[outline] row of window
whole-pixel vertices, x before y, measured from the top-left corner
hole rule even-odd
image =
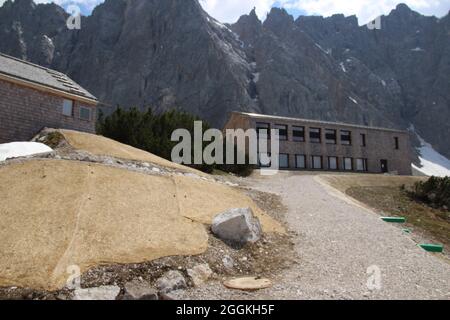
[[[63,103],[62,114],[69,117],[74,117],[74,101],[72,100],[64,99]],[[84,107],[80,106],[79,109],[79,119],[89,121],[91,121],[91,108]]]
[[[356,159],[348,157],[341,158],[330,156],[325,158],[322,156],[310,156],[310,162],[308,167],[307,160],[308,156],[304,155],[295,155],[295,169],[309,169],[318,170],[323,169],[334,170],[357,171],[368,171],[368,164],[367,159],[363,158],[358,158]],[[290,168],[290,154],[279,154],[279,167],[282,169],[286,169]],[[326,161],[326,168],[325,165],[325,159]]]
[[[294,142],[306,142],[306,130],[304,126],[292,126],[292,138]],[[309,138],[309,142],[314,143],[322,143],[322,128],[317,128],[311,127],[308,128]],[[325,142],[328,144],[337,144],[338,131],[334,129],[325,129]],[[353,144],[352,137],[352,132],[348,130],[340,130],[340,144],[350,146]],[[288,125],[275,124],[274,129],[279,129],[279,137],[280,141],[288,141]],[[257,123],[257,129],[258,137],[263,133],[268,134],[270,139],[270,123]],[[366,134],[361,133],[359,142],[361,147],[366,147]],[[395,137],[395,147],[398,151],[399,147],[399,138]]]
[[[305,126],[292,126],[292,133],[293,141],[298,142],[306,142]],[[322,143],[322,128],[309,128],[309,142],[314,143]],[[325,139],[327,144],[337,144],[337,130],[333,129],[325,129]],[[351,131],[345,130],[340,130],[341,145],[352,145],[352,135]],[[278,124],[273,127],[279,130],[279,137],[281,141],[288,141],[288,125],[282,125]],[[257,123],[257,131],[259,136],[261,131],[264,130],[264,132],[269,132],[270,128],[270,124],[266,123]],[[361,146],[366,146],[366,135],[361,133]]]

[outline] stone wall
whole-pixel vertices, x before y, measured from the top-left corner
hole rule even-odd
[[[96,106],[76,101],[74,102],[73,115],[71,117],[63,115],[62,111],[64,98],[59,96],[0,80],[0,143],[16,141],[25,141],[29,140],[41,130],[45,127],[77,130],[91,133],[95,133],[96,111]],[[90,121],[82,120],[79,117],[80,106],[87,107],[92,109]]]

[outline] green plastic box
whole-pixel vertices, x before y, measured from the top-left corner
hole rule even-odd
[[[402,217],[382,217],[381,219],[386,222],[393,223],[404,223],[406,222],[406,218]]]
[[[419,246],[425,250],[429,252],[443,253],[443,245],[427,244],[420,244]]]

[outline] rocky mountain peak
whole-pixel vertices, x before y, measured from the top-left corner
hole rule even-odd
[[[19,0],[11,1],[13,0],[8,0],[3,4],[3,8],[7,10],[11,10],[11,12],[13,12],[15,16],[26,16],[31,15],[34,11],[37,5],[35,4],[33,0]]]
[[[249,16],[253,18],[253,19],[256,18],[259,22],[259,17],[258,19],[256,12],[256,7],[254,7],[249,14]]]
[[[354,15],[346,17],[342,14],[336,14],[325,18],[321,16],[299,16],[295,22],[298,26],[307,30],[312,29],[308,31],[314,32],[313,28],[314,29],[319,29],[315,31],[322,31],[328,30],[328,32],[352,31],[358,29],[358,18]]]
[[[239,35],[241,40],[248,44],[253,44],[256,38],[261,34],[262,30],[262,23],[259,19],[256,13],[255,8],[247,15],[241,16],[237,22],[230,27],[235,33]]]
[[[404,3],[401,3],[396,6],[395,11],[399,12],[397,13],[407,14],[412,12],[412,11],[408,5]]]
[[[263,26],[276,34],[282,34],[286,32],[293,27],[294,23],[294,19],[292,15],[288,14],[284,8],[277,8],[273,7],[264,22]]]
[[[13,1],[13,3],[16,8],[35,8],[36,6],[36,5],[33,0],[17,0]],[[6,1],[9,2],[11,2],[11,0]]]
[[[412,19],[423,18],[425,18],[423,16],[418,13],[414,11],[404,3],[402,3],[397,5],[395,9],[391,11],[388,17],[402,21],[408,21]]]

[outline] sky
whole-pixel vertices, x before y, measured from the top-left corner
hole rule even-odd
[[[213,17],[222,22],[235,22],[242,15],[250,12],[255,6],[258,15],[263,21],[271,7],[275,6],[284,8],[290,13],[296,17],[301,14],[304,15],[318,15],[329,16],[336,13],[342,13],[347,16],[354,15],[358,17],[360,24],[366,23],[383,14],[388,14],[399,3],[405,3],[414,10],[426,15],[434,15],[438,17],[442,17],[448,13],[450,9],[450,0],[342,0],[199,0],[205,10]],[[39,3],[54,2],[65,7],[71,4],[75,4],[79,5],[83,14],[89,14],[96,5],[105,0],[34,0]],[[1,5],[5,0],[0,0]]]

